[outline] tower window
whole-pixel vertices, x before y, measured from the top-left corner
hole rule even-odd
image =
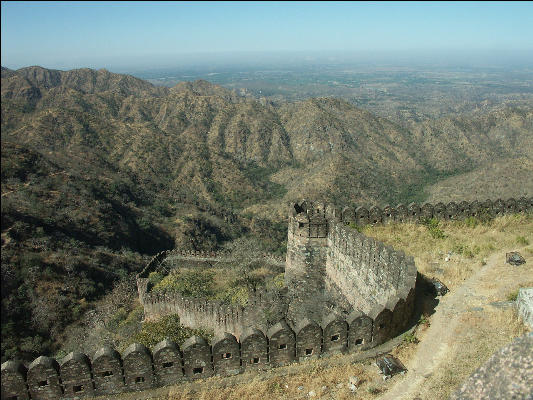
[[[230,353],[223,353],[222,356],[223,359],[228,359],[232,358],[232,354]]]
[[[337,334],[332,336],[331,337],[331,341],[338,341],[340,337],[341,336]]]
[[[203,367],[199,367],[197,368],[193,368],[193,374],[199,374],[203,373]]]
[[[305,355],[312,355],[313,353],[313,349],[305,349]]]
[[[287,345],[285,344],[281,344],[277,347],[281,350],[286,349],[287,347]]]
[[[73,391],[74,393],[78,393],[83,391],[83,386],[81,385],[77,385],[79,386],[73,386]]]

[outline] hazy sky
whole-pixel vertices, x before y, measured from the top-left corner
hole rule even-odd
[[[12,68],[33,65],[57,68],[92,67],[153,67],[183,63],[200,56],[215,59],[223,53],[246,52],[298,52],[333,51],[345,53],[372,51],[386,53],[421,51],[461,51],[465,53],[478,51],[498,55],[500,51],[528,54],[533,54],[533,2],[501,2],[383,3],[257,2],[163,2],[159,3],[119,2],[10,2],[1,2],[1,65]]]

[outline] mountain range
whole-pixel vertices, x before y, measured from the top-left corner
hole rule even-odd
[[[343,205],[369,205],[454,198],[460,194],[468,196],[479,177],[491,177],[475,190],[477,198],[518,197],[533,194],[533,181],[527,171],[533,163],[533,107],[502,107],[477,116],[455,116],[415,123],[389,121],[337,98],[315,98],[297,102],[276,104],[239,95],[235,92],[205,81],[182,82],[171,88],[156,87],[140,79],[103,70],[82,69],[67,71],[30,67],[17,70],[1,69],[2,188],[2,358],[17,354],[30,355],[53,348],[65,325],[73,321],[108,290],[115,279],[131,275],[153,252],[173,247],[212,250],[246,234],[258,238],[265,251],[284,252],[286,203],[305,196]],[[32,315],[24,322],[17,319],[22,315]],[[64,277],[69,275],[71,284],[66,286]],[[42,340],[33,339],[37,331]]]

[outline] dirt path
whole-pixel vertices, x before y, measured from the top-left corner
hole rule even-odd
[[[383,400],[416,399],[423,390],[423,386],[428,378],[436,372],[449,355],[454,342],[458,339],[458,331],[464,334],[464,330],[457,329],[462,315],[469,312],[476,311],[483,312],[484,308],[496,307],[490,303],[498,299],[502,299],[516,283],[517,268],[505,263],[505,253],[499,253],[492,256],[485,265],[469,278],[460,286],[442,298],[430,320],[431,324],[421,337],[415,355],[405,364],[409,371],[402,377],[378,399]],[[531,270],[531,264],[526,264],[519,268]],[[507,306],[501,302],[495,306]]]

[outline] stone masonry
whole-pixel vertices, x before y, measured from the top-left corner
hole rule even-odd
[[[533,211],[533,197],[495,201],[428,204],[378,208],[348,207],[341,210],[319,203],[303,202],[290,205],[287,259],[285,272],[287,292],[274,294],[265,292],[254,293],[245,308],[210,303],[207,299],[189,299],[178,296],[152,296],[147,290],[147,277],[171,252],[158,253],[137,278],[139,296],[147,315],[155,316],[176,312],[193,327],[198,321],[218,333],[212,344],[199,337],[190,337],[181,347],[168,340],[162,341],[151,350],[139,344],[133,344],[121,354],[109,347],[102,348],[92,357],[79,353],[71,353],[59,362],[49,357],[40,356],[26,368],[21,362],[9,361],[2,364],[2,399],[70,399],[148,389],[214,375],[230,375],[250,369],[266,369],[329,353],[361,351],[380,344],[403,331],[412,315],[417,272],[412,257],[365,236],[347,226],[408,221],[418,222],[426,218],[457,219],[473,216],[528,212]],[[212,257],[205,254],[185,254],[186,257]],[[271,315],[270,321],[260,317],[267,313]]]

